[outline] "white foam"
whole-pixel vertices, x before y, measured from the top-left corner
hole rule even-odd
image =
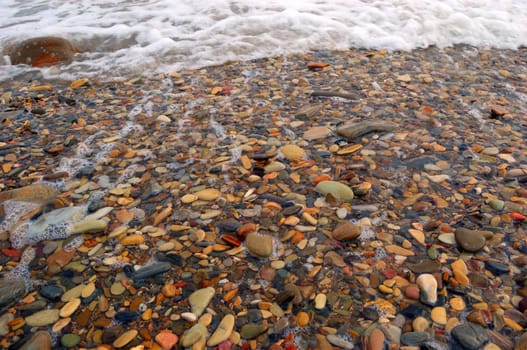
[[[200,67],[222,63],[231,60],[243,60],[315,50],[347,49],[351,47],[399,49],[405,50],[432,45],[444,47],[459,43],[515,49],[527,43],[527,2],[523,0],[423,0],[419,1],[401,0],[293,0],[289,1],[273,0],[217,0],[207,1],[181,0],[105,1],[99,0],[85,1],[3,0],[0,21],[0,45],[4,47],[35,34],[61,36],[74,41],[81,51],[76,61],[58,73],[55,69],[43,69],[45,75],[70,79],[81,76],[94,76],[110,78],[124,78],[136,75]],[[2,67],[0,77],[3,81],[21,70],[15,67]]]

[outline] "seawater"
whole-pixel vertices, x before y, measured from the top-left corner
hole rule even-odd
[[[69,79],[81,77],[95,77],[104,80],[159,73],[214,65],[234,60],[245,60],[318,50],[345,50],[351,48],[369,48],[395,50],[406,50],[433,45],[444,47],[462,43],[476,46],[514,49],[527,43],[527,1],[523,0],[311,0],[242,0],[238,1],[216,0],[203,1],[187,0],[178,1],[168,0],[75,1],[57,0],[0,0],[0,44],[2,53],[10,45],[28,38],[46,35],[65,37],[73,42],[81,51],[74,62],[64,67],[43,69],[44,76]],[[0,75],[0,80],[5,80],[22,72],[27,68],[9,66],[4,54]]]

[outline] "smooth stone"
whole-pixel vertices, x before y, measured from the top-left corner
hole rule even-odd
[[[112,295],[118,296],[124,293],[126,290],[125,286],[120,282],[116,282],[112,284],[110,288],[110,291]]]
[[[207,287],[198,290],[192,293],[189,297],[189,303],[191,307],[192,312],[198,317],[202,314],[205,309],[214,296],[215,295],[215,291],[213,287]]]
[[[410,270],[415,273],[429,273],[438,271],[441,269],[441,265],[438,261],[427,259],[416,263],[408,263],[407,265]]]
[[[495,210],[498,211],[499,211],[503,210],[505,203],[504,201],[500,200],[491,200],[489,203],[490,207]]]
[[[445,308],[441,306],[437,306],[439,307],[434,307],[431,311],[431,317],[432,321],[440,325],[446,325],[447,323],[447,313]]]
[[[179,339],[179,337],[175,334],[169,331],[162,331],[156,335],[155,340],[164,350],[169,350],[173,348],[177,343]]]
[[[280,149],[282,154],[284,155],[284,157],[290,160],[300,159],[304,157],[305,153],[305,151],[300,147],[296,145],[289,144],[284,146]]]
[[[16,65],[21,64],[25,64],[37,67],[51,66],[63,62],[67,62],[71,61],[78,50],[67,40],[63,38],[50,36],[31,38],[8,48],[7,53],[10,58],[11,64]]]
[[[200,323],[196,323],[195,325],[185,331],[181,337],[181,344],[185,347],[191,346],[193,345],[202,339],[205,339],[207,336],[207,328],[205,328],[205,326]]]
[[[64,293],[61,297],[61,301],[66,302],[68,302],[76,298],[77,298],[81,297],[82,293],[82,292],[86,286],[87,285],[81,284],[70,289]]]
[[[232,314],[228,314],[223,318],[218,326],[214,332],[210,337],[207,342],[207,346],[215,346],[228,339],[232,333],[235,323],[235,318]]]
[[[328,180],[329,181],[323,181],[317,184],[315,188],[316,191],[324,195],[331,193],[339,198],[343,201],[351,201],[354,197],[354,193],[352,189],[346,185],[340,182]]]
[[[388,132],[396,130],[399,127],[395,124],[390,122],[384,121],[363,121],[356,123],[343,125],[337,128],[337,134],[350,140],[354,139],[372,132]]]
[[[367,350],[383,350],[384,348],[385,338],[385,334],[378,328],[374,328],[376,329],[373,329],[369,336],[368,345],[368,346]]]
[[[471,322],[467,322],[459,325],[453,328],[451,332],[452,336],[464,347],[469,350],[476,350],[480,349],[485,343],[489,341],[489,336],[486,329],[478,325]]]
[[[219,190],[212,188],[207,188],[209,189],[204,189],[196,192],[194,193],[198,198],[198,199],[206,201],[213,201],[220,197],[221,193]]]
[[[429,274],[422,274],[417,278],[416,282],[420,289],[421,293],[421,301],[426,304],[433,306],[437,301],[437,281],[433,275]]]
[[[356,238],[360,236],[361,232],[361,231],[360,227],[348,221],[344,221],[344,222],[338,224],[335,228],[332,233],[333,237],[334,238],[338,240],[351,240]]]
[[[257,337],[268,329],[268,327],[262,324],[259,324],[249,323],[244,325],[243,325],[240,331],[240,336],[244,339],[253,339]]]
[[[24,280],[19,278],[13,279],[3,278],[0,282],[0,306],[7,305],[23,296],[26,292],[26,284]]]
[[[60,341],[63,346],[69,348],[75,347],[81,341],[81,337],[79,335],[70,333],[62,336]]]
[[[104,220],[95,220],[88,219],[73,223],[71,226],[71,234],[91,233],[105,231],[107,227],[108,222]]]
[[[246,242],[247,248],[251,254],[262,258],[266,258],[272,255],[273,251],[273,240],[271,236],[258,233],[254,232],[250,232],[246,237]]]
[[[331,130],[328,127],[324,126],[314,126],[316,127],[312,127],[305,131],[303,135],[303,139],[310,141],[311,140],[323,139],[331,134]]]
[[[415,345],[419,345],[429,340],[431,335],[427,332],[406,332],[408,333],[403,333],[401,336],[401,343],[405,345],[409,345],[411,346]]]
[[[138,281],[169,271],[172,265],[168,262],[154,262],[156,263],[149,264],[144,266],[132,274],[132,278],[134,281]]]
[[[413,300],[418,300],[420,295],[420,291],[418,286],[414,284],[410,284],[405,290],[405,296]]]
[[[503,263],[494,261],[486,261],[485,263],[485,267],[496,276],[498,276],[504,274],[508,274],[510,269],[508,264]]]
[[[446,244],[453,245],[456,243],[455,234],[453,233],[446,233],[438,235],[438,239],[439,241]]]
[[[47,309],[45,310],[39,311],[31,315],[26,317],[25,320],[26,324],[31,327],[37,327],[49,325],[55,323],[59,318],[59,309]]]
[[[333,334],[330,334],[326,336],[327,341],[331,344],[340,348],[348,350],[352,350],[354,348],[354,344],[353,343],[342,338],[337,335]]]
[[[81,302],[80,298],[74,298],[68,302],[60,309],[59,316],[64,318],[67,317],[71,316],[77,309],[80,306]]]
[[[18,350],[51,350],[52,348],[51,335],[46,331],[38,331],[25,343]]]
[[[14,315],[11,313],[6,313],[1,316],[0,317],[0,336],[4,336],[8,334],[10,330],[8,324],[14,319]]]
[[[429,326],[429,321],[425,318],[421,316],[419,316],[412,321],[412,327],[415,332],[423,332],[427,330]]]
[[[266,174],[274,172],[279,172],[286,169],[286,165],[283,163],[276,161],[274,161],[264,166],[264,171]]]
[[[390,343],[400,344],[400,338],[402,333],[402,329],[398,325],[392,324],[383,324],[379,326],[381,327],[380,328],[383,332],[385,336],[387,341]]]
[[[480,232],[482,231],[471,230],[464,228],[456,228],[455,234],[456,242],[460,245],[463,250],[470,252],[477,252],[485,246],[486,242],[485,236]]]
[[[138,331],[133,329],[126,332],[121,335],[113,342],[113,346],[116,348],[121,348],[125,346],[135,339],[138,335]]]
[[[322,293],[318,293],[315,298],[315,302],[314,300],[315,305],[315,309],[320,310],[324,309],[324,308],[326,305],[327,300],[327,296],[326,295]]]
[[[515,345],[514,350],[527,350],[527,333],[523,333],[518,339]]]

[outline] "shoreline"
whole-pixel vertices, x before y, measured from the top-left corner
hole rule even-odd
[[[2,346],[15,348],[30,340],[34,331],[55,329],[58,343],[76,340],[75,347],[147,347],[192,343],[204,349],[222,320],[233,323],[221,349],[254,348],[287,349],[382,348],[384,342],[393,348],[426,344],[445,348],[508,349],[525,345],[527,291],[524,286],[525,240],[527,149],[524,135],[527,105],[527,50],[487,50],[461,46],[443,49],[431,48],[395,53],[373,50],[326,51],[228,64],[115,83],[48,81],[41,79],[0,83],[1,120],[0,157],[3,191],[26,187],[42,177],[58,191],[58,197],[42,209],[44,214],[60,207],[82,206],[107,224],[103,230],[82,233],[84,240],[45,240],[35,244],[36,256],[28,266],[35,288],[7,303],[0,329],[6,329]],[[3,272],[17,266],[22,249],[13,249],[7,232],[0,233]],[[74,299],[81,301],[68,316],[41,316],[44,309],[61,310]],[[143,265],[165,270],[143,278],[135,276]],[[67,301],[62,297],[76,287],[80,294]],[[57,286],[61,287],[55,300],[47,294]],[[32,316],[38,314],[45,319],[35,324]],[[73,253],[62,247],[73,243]]]

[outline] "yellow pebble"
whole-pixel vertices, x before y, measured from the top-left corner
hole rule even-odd
[[[305,312],[301,311],[297,313],[297,323],[299,327],[305,327],[309,324],[310,318],[308,314]]]

